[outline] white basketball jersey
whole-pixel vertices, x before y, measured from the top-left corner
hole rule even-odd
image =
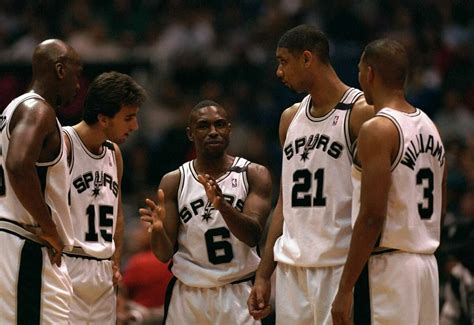
[[[388,196],[388,203],[386,220],[377,245],[381,247],[398,249],[408,252],[432,254],[439,245],[442,202],[442,185],[445,157],[445,150],[436,126],[424,112],[418,109],[413,113],[408,114],[388,108],[384,108],[375,115],[385,117],[391,120],[399,131],[400,145],[397,156],[391,167],[392,183]],[[360,168],[354,166],[352,171],[354,188],[353,205],[353,223],[354,225],[360,208],[360,187],[361,173]]]
[[[310,112],[312,104],[310,95],[306,96],[301,103],[288,129],[283,149],[282,177],[283,213],[284,218],[283,235],[275,242],[274,253],[276,261],[296,266],[313,267],[336,266],[344,263],[347,256],[351,234],[351,200],[352,196],[351,173],[351,143],[349,129],[349,118],[354,102],[363,94],[359,89],[349,88],[336,107],[322,117],[313,117]]]
[[[225,285],[253,275],[260,260],[255,247],[251,248],[236,238],[228,228],[221,214],[213,208],[206,195],[203,185],[198,182],[197,175],[193,165],[194,161],[190,161],[179,167],[181,178],[178,193],[178,209],[180,221],[178,236],[178,248],[173,257],[172,273],[181,281],[188,286],[207,288]],[[242,211],[249,190],[248,186],[246,167],[251,163],[243,158],[235,157],[232,167],[242,167],[237,171],[228,172],[216,180],[226,200],[235,208]]]
[[[74,230],[75,246],[80,246],[88,254],[98,258],[108,258],[112,256],[115,250],[115,246],[113,238],[115,231],[117,216],[119,188],[116,159],[113,143],[106,141],[102,147],[102,152],[98,155],[91,153],[86,147],[73,127],[65,127],[63,128],[71,143],[71,164],[70,207],[75,226]]]
[[[52,218],[56,226],[58,233],[67,249],[73,245],[73,228],[67,200],[67,190],[69,186],[69,176],[67,162],[66,148],[62,137],[61,126],[56,118],[58,130],[61,140],[61,145],[59,154],[55,159],[49,162],[37,162],[36,166],[45,201],[51,213]],[[30,99],[44,100],[41,96],[32,92],[28,92],[14,99],[5,109],[0,117],[1,146],[0,167],[0,217],[9,219],[19,223],[30,225],[38,225],[35,220],[23,206],[12,188],[8,174],[4,168],[8,153],[10,138],[9,124],[12,116],[16,108],[23,102]]]

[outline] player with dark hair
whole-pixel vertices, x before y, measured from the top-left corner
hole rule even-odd
[[[361,91],[346,85],[339,79],[329,60],[329,41],[323,33],[312,26],[300,25],[286,32],[278,42],[276,56],[279,63],[276,73],[283,83],[295,91],[309,93],[304,99],[285,110],[281,116],[279,132],[283,155],[280,195],[274,212],[261,262],[257,271],[255,284],[248,301],[249,311],[258,320],[270,313],[269,299],[271,286],[270,278],[276,267],[276,321],[280,324],[332,324],[330,311],[345,260],[347,256],[351,234],[351,200],[352,192],[351,177],[352,149],[362,124],[373,115],[373,108],[367,104]]]
[[[154,253],[162,262],[166,262],[172,258],[172,272],[176,278],[169,289],[171,296],[165,311],[166,324],[253,324],[258,323],[249,315],[245,303],[251,288],[251,283],[259,261],[256,247],[260,239],[271,205],[271,178],[267,168],[240,157],[231,156],[227,152],[231,127],[225,109],[217,103],[210,101],[202,101],[191,110],[187,131],[188,139],[194,143],[197,157],[164,176],[159,187],[158,204],[147,198],[148,209],[140,209],[142,220],[150,222],[151,242]]]
[[[353,200],[354,205],[353,216],[354,229],[349,252],[332,310],[334,324],[389,324],[439,324],[439,289],[437,263],[433,254],[439,245],[442,218],[446,210],[446,175],[445,150],[436,126],[426,114],[406,101],[404,87],[409,62],[406,51],[400,43],[389,39],[380,39],[372,42],[366,46],[359,63],[359,80],[368,103],[373,104],[376,116],[361,127],[357,148],[357,154],[353,170],[354,195]],[[354,301],[354,317],[351,321],[351,307]]]
[[[66,252],[64,257],[73,285],[73,299],[71,305],[71,324],[115,324],[116,316],[115,310],[116,304],[114,286],[121,277],[119,272],[124,223],[121,199],[121,182],[123,170],[122,156],[118,145],[124,142],[130,133],[138,129],[137,114],[146,97],[145,91],[130,76],[116,72],[108,72],[100,75],[92,82],[86,96],[83,114],[84,120],[71,127],[64,127],[69,158],[71,179],[69,196],[71,213],[74,223],[74,248],[72,252]]]

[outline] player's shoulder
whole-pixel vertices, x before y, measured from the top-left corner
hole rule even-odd
[[[247,178],[251,187],[257,186],[263,188],[268,188],[270,191],[272,186],[272,181],[271,174],[269,170],[266,166],[253,162],[248,165],[247,170]]]
[[[284,110],[281,115],[281,120],[284,121],[290,121],[293,119],[297,112],[301,104],[301,102],[297,102],[290,106],[285,109]]]

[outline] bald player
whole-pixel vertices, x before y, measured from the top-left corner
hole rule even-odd
[[[42,42],[35,49],[32,60],[33,79],[29,91],[13,100],[4,110],[0,118],[1,155],[0,160],[0,239],[3,251],[0,255],[0,324],[63,324],[68,322],[72,287],[66,266],[60,262],[63,248],[73,246],[73,229],[68,207],[67,194],[69,186],[67,160],[65,146],[56,112],[60,107],[70,103],[79,90],[79,77],[82,69],[78,55],[73,49],[62,41],[53,39]]]

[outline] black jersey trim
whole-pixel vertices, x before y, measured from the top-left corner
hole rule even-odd
[[[178,188],[177,195],[178,201],[181,196],[184,189],[185,175],[185,165],[182,165],[179,167],[180,177]]]
[[[86,154],[93,159],[98,160],[103,159],[105,156],[109,147],[105,145],[106,143],[105,141],[102,146],[103,149],[101,153],[97,155],[89,151],[89,150],[83,142],[76,130],[72,127],[70,127],[73,133],[73,137],[75,137],[77,141],[80,145]]]
[[[69,171],[71,175],[73,170],[74,164],[74,157],[75,159],[74,152],[74,145],[73,140],[71,135],[67,129],[68,128],[63,128],[64,133],[65,133],[69,140],[70,144],[70,150],[71,160],[69,166]]]
[[[43,253],[40,245],[31,241],[26,240],[21,251],[21,255],[18,275],[17,298],[17,320],[18,324],[40,324],[41,320],[41,304],[42,296],[41,292],[43,268]]]
[[[368,263],[366,263],[354,287],[354,295],[353,310],[354,314],[353,319],[355,325],[371,324],[371,302],[370,295],[369,276]]]

